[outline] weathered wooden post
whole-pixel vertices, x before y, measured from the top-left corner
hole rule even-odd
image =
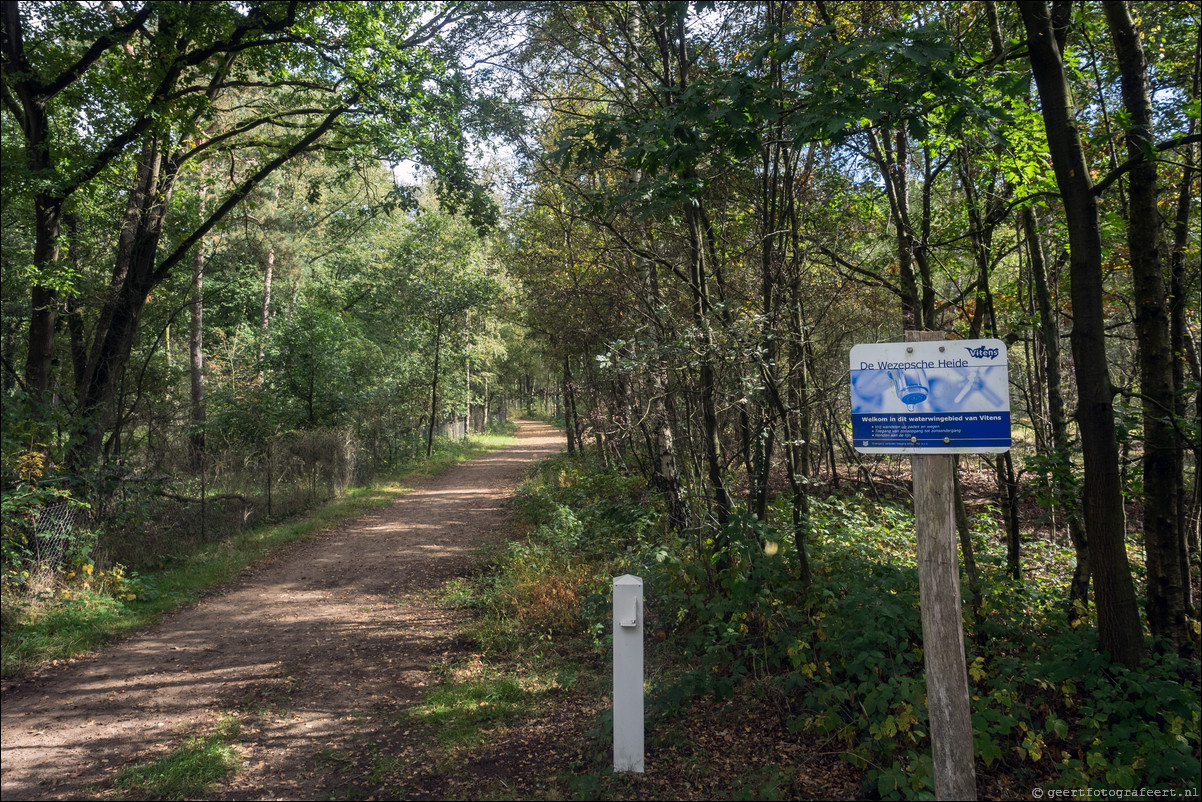
[[[641,578],[624,574],[613,581],[613,695],[614,770],[618,772],[644,772],[644,700],[643,689],[644,675],[643,652],[643,584]]]
[[[976,800],[975,771],[972,744],[971,703],[968,685],[962,621],[962,607],[954,512],[954,455],[941,453],[919,454],[911,454],[920,592],[921,619],[936,797],[940,800]],[[943,332],[907,331],[906,341],[943,340]]]
[[[907,331],[905,343],[858,344],[851,352],[852,424],[855,448],[864,453],[910,455],[914,491],[924,656],[936,797],[942,800],[976,798],[972,742],[971,709],[964,644],[954,510],[954,454],[1006,452],[1011,444],[1006,346],[999,340],[944,341],[943,332]]]

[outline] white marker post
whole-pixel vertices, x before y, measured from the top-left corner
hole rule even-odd
[[[644,703],[643,688],[644,676],[643,653],[643,584],[641,578],[625,574],[613,581],[613,694],[614,772],[644,772]]]

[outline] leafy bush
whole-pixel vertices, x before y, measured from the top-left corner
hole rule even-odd
[[[494,624],[482,636],[496,638],[498,647],[509,647],[513,636],[536,640],[575,634],[590,634],[596,647],[603,645],[603,629],[596,626],[608,613],[609,578],[630,569],[633,557],[642,554],[658,529],[661,513],[649,499],[644,482],[604,471],[594,464],[562,456],[541,464],[534,478],[523,485],[516,500],[531,528],[524,541],[511,543],[505,552],[497,556],[497,571],[477,583],[479,603]]]
[[[579,632],[582,624],[606,620],[610,577],[629,570],[643,576],[653,637],[671,635],[691,667],[654,687],[651,702],[654,715],[669,718],[698,694],[728,695],[751,677],[765,681],[791,702],[790,728],[824,735],[840,742],[846,760],[863,770],[867,790],[888,799],[933,794],[913,519],[906,507],[853,496],[811,500],[808,540],[813,583],[807,593],[798,580],[794,535],[747,515],[733,515],[726,533],[729,569],[719,574],[690,545],[699,535],[665,532],[660,509],[640,481],[603,471],[588,462],[561,457],[546,464],[519,497],[532,528],[526,543],[512,546],[494,583],[514,589],[540,587],[574,611],[547,615],[549,603],[513,592],[504,613],[517,618],[530,609],[533,627]],[[973,705],[974,750],[980,770],[1070,790],[1103,783],[1113,788],[1181,787],[1199,774],[1198,670],[1174,656],[1159,654],[1133,671],[1111,664],[1097,652],[1095,632],[1085,621],[1074,628],[1063,616],[1068,588],[1063,550],[1035,542],[1027,552],[1037,575],[1018,583],[1007,576],[1003,538],[987,514],[974,519],[973,541],[981,576],[978,604],[965,606],[965,631]],[[773,520],[792,519],[785,501],[774,509]],[[605,626],[593,623],[595,644],[603,647]],[[574,615],[577,628],[563,626]]]

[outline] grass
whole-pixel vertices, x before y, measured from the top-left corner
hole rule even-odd
[[[472,747],[484,742],[497,732],[515,723],[536,717],[545,711],[547,695],[560,686],[557,675],[545,665],[499,665],[491,662],[487,667],[477,659],[446,668],[442,677],[426,694],[422,702],[406,711],[405,718],[410,724],[421,725],[436,734],[440,745],[447,748]]]
[[[907,506],[839,495],[812,499],[810,545],[813,590],[805,597],[796,582],[788,537],[770,524],[766,539],[787,541],[779,554],[754,547],[752,522],[741,538],[753,545],[739,552],[740,566],[720,592],[709,592],[691,541],[664,533],[647,493],[638,484],[561,456],[547,462],[517,495],[529,519],[519,538],[489,554],[492,568],[484,577],[447,584],[442,601],[477,611],[467,636],[478,645],[470,673],[452,672],[428,691],[421,716],[442,738],[444,770],[476,798],[509,798],[472,767],[521,750],[529,734],[605,695],[608,681],[608,582],[621,572],[640,574],[649,588],[647,660],[649,740],[656,760],[646,776],[613,775],[607,762],[609,722],[602,710],[591,733],[578,729],[557,765],[505,763],[518,793],[573,798],[854,798],[868,791],[886,798],[916,798],[932,791],[912,514]],[[1072,628],[1063,614],[1071,549],[1026,533],[1021,583],[1005,574],[1005,540],[994,516],[981,514],[972,521],[983,599],[979,613],[966,616],[978,787],[987,797],[1020,798],[1034,786],[1067,790],[1105,782],[1110,787],[1196,789],[1198,729],[1196,669],[1172,655],[1157,653],[1133,671],[1115,668],[1098,652],[1092,627]],[[540,699],[534,682],[574,692]],[[790,520],[786,502],[773,507],[774,521]],[[518,678],[528,697],[513,698],[514,678]]]
[[[165,755],[148,763],[123,769],[114,776],[113,784],[123,798],[130,797],[169,800],[178,800],[203,798],[208,789],[237,770],[241,763],[241,757],[237,742],[240,726],[237,720],[231,717],[221,719],[212,734],[190,737]]]
[[[445,684],[433,690],[427,697],[423,705],[414,713],[415,717],[437,728],[442,745],[467,745],[483,739],[485,730],[494,726],[503,724],[519,715],[528,702],[526,694],[517,680],[509,676],[495,676],[472,681]]]
[[[131,634],[157,621],[161,616],[230,581],[265,558],[342,523],[387,506],[410,490],[406,483],[417,477],[437,476],[456,465],[516,442],[512,436],[488,434],[470,437],[467,441],[449,443],[406,475],[350,490],[342,497],[292,519],[259,527],[224,541],[208,545],[162,569],[142,574],[115,569],[102,575],[76,577],[65,586],[31,595],[5,592],[3,599],[0,675],[6,678],[21,676],[47,664],[81,655],[115,638]]]

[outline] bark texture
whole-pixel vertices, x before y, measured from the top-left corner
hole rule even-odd
[[[1079,395],[1078,420],[1084,464],[1084,515],[1091,552],[1100,645],[1115,660],[1131,667],[1139,662],[1145,649],[1133,582],[1125,548],[1125,526],[1113,405],[1113,390],[1106,353],[1101,244],[1097,201],[1089,174],[1065,68],[1048,6],[1043,0],[1018,4],[1027,34],[1030,59],[1036,81],[1054,173],[1063,203],[1069,236],[1071,293],[1074,317],[1071,339]]]
[[[1189,642],[1183,577],[1179,556],[1180,531],[1177,518],[1177,453],[1184,447],[1174,427],[1174,392],[1169,327],[1169,309],[1160,250],[1161,228],[1157,204],[1157,169],[1155,160],[1144,158],[1129,171],[1129,215],[1127,235],[1133,287],[1144,435],[1143,477],[1144,493],[1144,533],[1148,574],[1146,612],[1152,635],[1167,638],[1178,650]],[[1127,135],[1128,157],[1139,157],[1155,147],[1152,132],[1152,106],[1148,80],[1148,66],[1136,26],[1124,0],[1108,0],[1102,4],[1117,54],[1123,101],[1130,119]]]

